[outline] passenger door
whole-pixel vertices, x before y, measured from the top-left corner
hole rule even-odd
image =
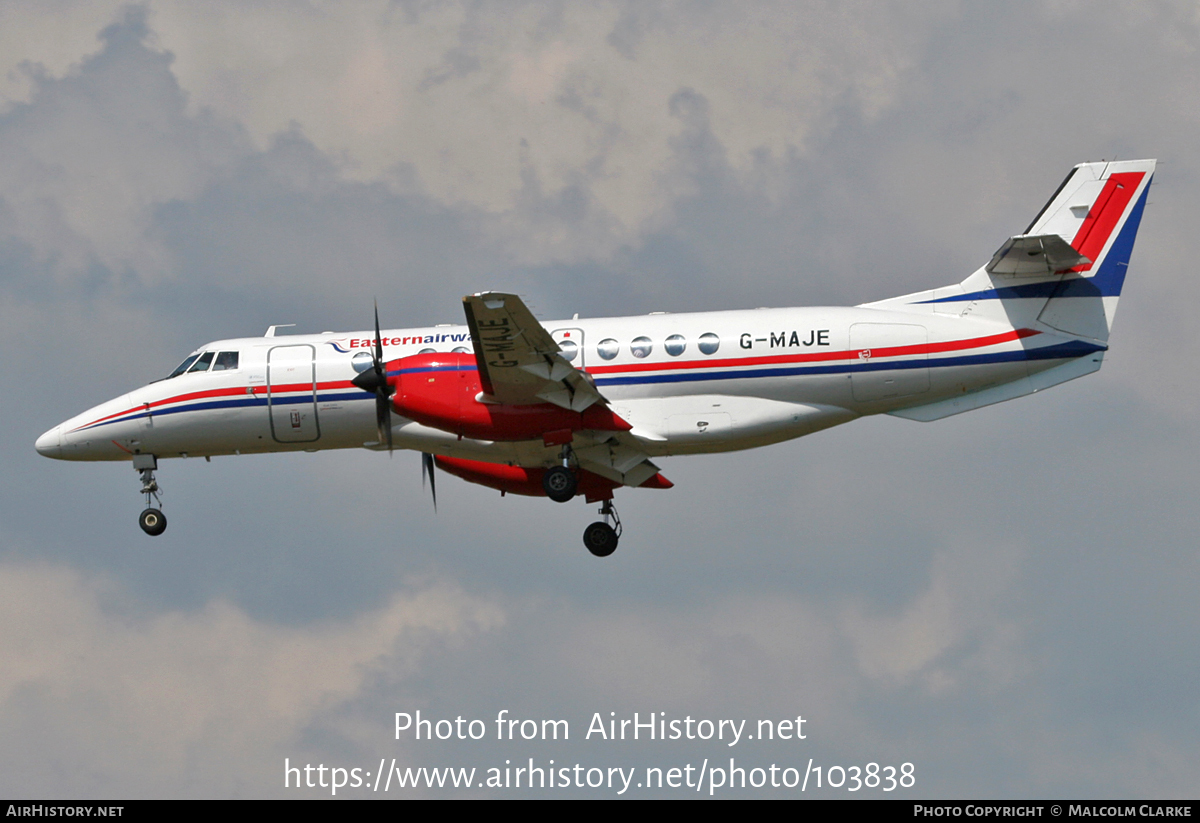
[[[310,345],[275,346],[268,352],[268,405],[272,434],[275,440],[282,443],[317,441],[320,436],[316,399],[315,364],[315,348]]]

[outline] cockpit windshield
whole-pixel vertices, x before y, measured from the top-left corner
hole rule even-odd
[[[235,351],[224,351],[220,352],[206,351],[189,355],[173,372],[163,379],[171,379],[186,373],[204,372],[210,370],[214,372],[237,370],[239,366],[239,353]]]
[[[200,353],[190,355],[171,373],[165,379],[173,378],[185,372],[194,362],[200,355]]]
[[[207,371],[213,360],[215,352],[205,352],[188,370],[189,373]]]

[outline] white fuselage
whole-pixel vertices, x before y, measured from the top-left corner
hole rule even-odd
[[[1025,378],[1085,353],[1072,348],[1071,338],[1042,330],[1017,330],[1005,323],[954,316],[859,307],[769,309],[570,320],[543,323],[571,357],[571,364],[588,372],[616,412],[631,423],[647,455],[713,452],[754,447],[793,438],[865,415],[930,404],[965,393]],[[355,354],[372,350],[374,332],[216,340],[200,352],[237,352],[237,368],[185,373],[143,386],[67,420],[38,439],[37,449],[47,456],[69,460],[128,460],[137,452],[160,458],[348,448],[378,448],[373,395],[353,386]],[[554,464],[555,452],[538,441],[494,442],[466,439],[393,415],[395,446],[438,454],[530,466]],[[466,325],[383,332],[385,361],[427,351],[472,350]]]

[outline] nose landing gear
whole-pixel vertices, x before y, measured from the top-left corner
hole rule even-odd
[[[586,547],[594,556],[603,557],[611,555],[615,551],[622,530],[621,522],[611,499],[603,501],[599,512],[605,520],[592,523],[584,531],[583,540]]]
[[[166,529],[167,521],[161,510],[150,506],[152,498],[157,505],[161,507],[160,490],[154,474],[157,467],[157,461],[155,455],[137,454],[133,458],[133,467],[140,473],[142,484],[141,493],[145,495],[145,502],[147,507],[139,516],[139,525],[146,534],[153,536],[161,535]]]
[[[153,536],[161,535],[165,530],[167,523],[165,517],[159,509],[153,508],[147,508],[139,515],[139,525],[146,534]]]

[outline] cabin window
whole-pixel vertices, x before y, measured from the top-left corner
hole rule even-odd
[[[199,358],[191,367],[188,371],[190,373],[207,371],[211,364],[216,353],[214,352],[204,352]]]
[[[461,347],[456,347],[451,351],[454,353],[471,353],[472,350],[468,348],[459,346]]]
[[[220,352],[217,356],[211,371],[235,370],[238,368],[239,352]]]
[[[699,338],[698,347],[702,353],[709,355],[713,354],[718,350],[720,343],[720,337],[714,333],[705,333]]]
[[[424,348],[419,351],[418,354],[423,354],[436,353],[436,349],[432,348]]]
[[[649,356],[652,350],[652,341],[647,337],[642,336],[634,339],[631,343],[630,348],[633,355],[638,358],[645,358]]]
[[[572,340],[564,340],[557,341],[561,350],[560,352],[563,358],[569,362],[573,361],[576,357],[578,353],[578,344]]]
[[[664,347],[668,354],[672,356],[678,356],[684,353],[686,346],[686,340],[684,336],[678,334],[674,334],[666,338],[664,343]]]
[[[619,352],[619,344],[617,340],[609,338],[601,341],[597,347],[597,352],[600,357],[605,360],[611,360],[615,358]]]
[[[173,378],[185,372],[200,355],[197,353],[188,356],[166,379]]]

